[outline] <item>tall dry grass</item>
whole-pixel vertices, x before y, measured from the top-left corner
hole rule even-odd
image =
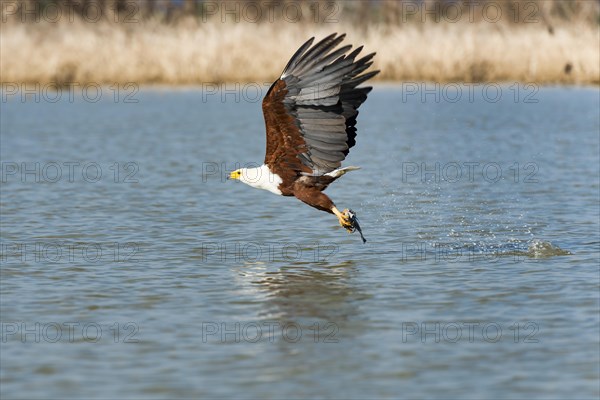
[[[272,81],[278,76],[287,60],[299,45],[311,36],[322,37],[335,31],[348,33],[348,42],[365,45],[367,52],[377,51],[374,67],[383,71],[376,79],[390,81],[462,81],[469,82],[492,81],[522,81],[544,83],[600,84],[600,40],[598,24],[557,23],[550,27],[547,23],[525,24],[495,24],[483,21],[475,23],[425,23],[396,24],[384,23],[359,25],[349,20],[331,24],[293,23],[278,20],[272,23],[223,22],[217,18],[204,21],[194,18],[183,18],[174,24],[152,17],[135,24],[124,24],[107,21],[91,23],[76,18],[72,21],[54,24],[42,21],[35,23],[4,22],[0,30],[0,82],[55,83],[77,82],[163,84],[185,85],[206,82],[227,82]]]

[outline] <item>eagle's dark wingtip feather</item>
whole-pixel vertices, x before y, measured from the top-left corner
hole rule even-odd
[[[320,61],[333,51],[344,39],[344,35],[337,36],[336,32],[326,37],[307,50],[290,69],[285,71],[286,74],[290,74],[300,76],[304,75],[313,71],[317,65],[320,65]]]
[[[288,62],[281,75],[285,74],[288,70],[292,69],[300,60],[302,56],[310,46],[311,46],[315,39],[314,35],[304,43],[293,55]]]

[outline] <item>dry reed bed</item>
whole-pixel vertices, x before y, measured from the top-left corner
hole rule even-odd
[[[598,27],[569,25],[555,27],[553,33],[539,26],[510,28],[492,24],[436,24],[396,27],[372,25],[365,29],[344,24],[326,25],[296,24],[260,24],[240,23],[236,24],[183,22],[175,26],[150,21],[130,27],[108,23],[90,24],[75,21],[69,24],[3,24],[0,34],[0,78],[1,82],[47,83],[84,82],[115,83],[136,82],[142,84],[199,84],[205,82],[271,82],[281,71],[287,60],[299,45],[310,36],[322,37],[334,31],[347,33],[350,42],[365,45],[367,51],[377,51],[375,67],[382,70],[378,80],[395,81],[463,81],[468,82],[491,81],[520,81],[548,83],[600,84],[600,40]]]

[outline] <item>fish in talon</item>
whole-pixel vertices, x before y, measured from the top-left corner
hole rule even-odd
[[[351,228],[352,229],[347,229],[349,233],[354,233],[352,232],[358,231],[360,235],[363,242],[364,244],[367,241],[362,232],[358,219],[353,211],[349,209],[345,209],[344,212],[350,222]]]

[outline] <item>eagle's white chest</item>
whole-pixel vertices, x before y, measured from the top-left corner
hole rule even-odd
[[[267,165],[263,165],[256,168],[242,168],[241,173],[240,180],[245,183],[253,187],[266,190],[278,195],[282,194],[278,186],[282,183],[281,177],[271,172]]]

